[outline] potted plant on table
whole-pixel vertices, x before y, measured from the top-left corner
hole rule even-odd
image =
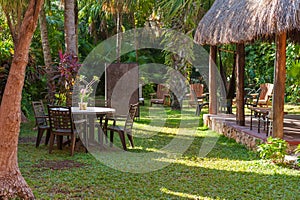
[[[86,81],[86,77],[82,75],[80,77],[80,82],[84,84],[82,86],[81,84],[80,94],[79,92],[80,97],[79,108],[81,110],[86,110],[87,108],[88,101],[89,97],[93,90],[92,86],[99,81],[99,77],[95,76],[93,76],[93,78],[90,82]]]

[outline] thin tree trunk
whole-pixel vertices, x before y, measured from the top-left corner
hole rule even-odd
[[[76,42],[75,40],[76,48],[76,55],[78,55],[78,4],[77,0],[75,0],[74,5],[74,12],[75,28],[75,32],[76,40],[75,38]]]
[[[40,13],[39,19],[39,23],[41,32],[41,36],[43,52],[44,56],[44,61],[46,68],[50,70],[50,67],[52,63],[51,51],[49,42],[48,37],[47,23],[46,16],[44,8],[43,8]]]
[[[75,28],[76,30],[75,21],[75,0],[65,0],[64,22],[65,36],[65,38],[66,52],[69,53],[73,54],[77,56],[78,54],[77,50],[76,37],[76,33]]]
[[[120,17],[120,13],[121,12],[117,11],[117,34],[116,49],[116,55],[117,63],[120,63],[121,59],[120,61],[120,55],[121,43],[120,28],[121,24],[120,24],[121,22]]]
[[[34,195],[21,174],[18,165],[17,154],[18,138],[20,130],[21,108],[22,89],[24,84],[26,66],[28,62],[28,57],[29,49],[32,37],[37,25],[38,17],[43,1],[44,0],[30,0],[29,4],[22,23],[19,33],[20,37],[15,44],[15,53],[10,70],[1,105],[0,110],[0,154],[0,199],[6,199],[13,198],[17,196],[23,199],[34,199]]]
[[[55,98],[55,84],[52,80],[53,73],[52,62],[51,51],[49,42],[48,37],[47,23],[46,16],[44,8],[42,8],[39,18],[39,22],[41,33],[42,46],[43,50],[44,60],[45,67],[47,74],[47,80],[48,94],[47,98],[49,103],[53,103],[53,102]]]
[[[72,54],[76,56],[78,56],[77,47],[76,25],[75,15],[75,1],[77,0],[65,0],[64,22],[65,32],[65,37],[66,53]],[[73,87],[74,86],[70,85],[67,87],[69,88],[66,93],[66,104],[67,106],[71,106],[72,102],[72,93]]]

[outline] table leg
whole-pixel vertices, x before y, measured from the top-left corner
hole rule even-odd
[[[266,116],[266,125],[267,127],[266,132],[266,136],[268,136],[269,132],[269,118],[270,117]]]
[[[87,138],[88,136],[88,141],[90,142],[94,142],[95,138],[95,133],[94,135],[95,129],[95,124],[94,119],[95,119],[93,115],[88,115],[89,126],[89,130],[88,133],[89,131]]]
[[[258,133],[260,133],[260,126],[261,114],[259,113],[257,113],[258,117]]]
[[[252,117],[253,111],[251,108],[250,121],[250,130],[252,130],[252,119],[253,115]]]

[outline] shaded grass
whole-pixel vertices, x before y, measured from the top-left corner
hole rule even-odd
[[[196,130],[191,136],[184,133],[177,133],[180,121],[180,115],[178,111],[172,111],[167,108],[164,112],[161,108],[153,106],[156,115],[151,116],[147,107],[141,107],[141,118],[134,124],[135,143],[136,147],[128,150],[133,153],[149,152],[161,149],[176,137],[185,138],[194,138],[188,150],[178,157],[164,157],[159,161],[170,164],[159,170],[147,173],[126,173],[108,167],[89,154],[82,152],[76,152],[74,156],[70,158],[68,150],[55,150],[52,154],[48,154],[48,148],[42,144],[37,150],[32,142],[19,144],[19,164],[23,175],[33,191],[37,199],[296,199],[300,199],[299,184],[299,171],[285,168],[257,159],[255,154],[232,140],[211,132],[204,127],[194,127],[184,126],[184,128]],[[70,160],[83,164],[81,167],[71,167],[67,169],[55,170],[39,165],[48,161],[63,161]],[[210,138],[216,143],[206,157],[199,157],[199,152],[206,138]],[[36,131],[32,131],[33,124],[22,125],[20,137],[35,137]],[[184,114],[182,123],[187,124],[191,120],[201,124],[201,117],[194,116],[194,109],[190,109],[190,114]],[[118,146],[119,142],[115,136]],[[157,123],[163,121],[165,123]]]

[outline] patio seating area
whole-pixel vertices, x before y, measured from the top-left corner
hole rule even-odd
[[[236,116],[233,114],[220,114],[216,115],[204,114],[203,116],[204,120],[204,124],[208,126],[213,130],[230,138],[234,139],[239,143],[241,143],[251,149],[256,149],[257,145],[257,141],[265,141],[269,135],[267,131],[267,126],[259,121],[257,118],[252,119],[252,131],[250,127],[251,125],[251,116],[246,114],[245,121],[245,126],[237,125],[236,120]],[[286,114],[284,117],[284,135],[283,139],[289,143],[291,150],[295,148],[300,142],[300,115],[294,114]]]

